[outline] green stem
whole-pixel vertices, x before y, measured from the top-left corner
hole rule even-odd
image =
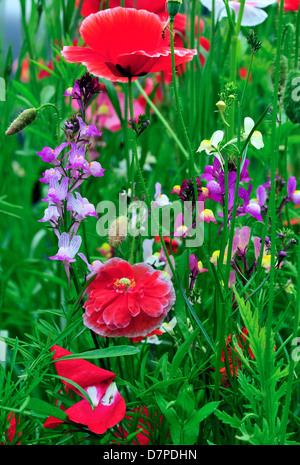
[[[158,109],[153,103],[142,87],[138,81],[134,81],[134,83],[140,92],[146,100],[148,104],[154,112],[158,118],[165,127],[170,136],[174,141],[179,149],[186,159],[188,159],[189,155],[188,153],[180,141],[175,133],[172,129],[169,124]]]
[[[289,370],[287,385],[287,390],[283,410],[281,425],[281,431],[280,444],[284,445],[290,409],[291,400],[293,387],[293,381],[294,373],[295,361],[292,356],[290,359]],[[292,335],[293,339],[296,338],[299,330],[300,316],[300,244],[300,237],[299,235],[298,246],[298,269],[297,292],[297,296],[295,312],[294,320],[293,333]]]
[[[279,81],[280,61],[282,40],[283,20],[283,12],[284,2],[280,2],[280,7],[277,34],[278,34],[277,41],[276,64],[274,85],[273,106],[272,116],[271,135],[270,160],[271,170],[270,214],[271,220],[271,266],[270,273],[269,296],[266,324],[266,346],[265,369],[265,373],[267,385],[267,390],[270,389],[270,382],[269,384],[271,369],[270,363],[273,349],[271,335],[273,312],[275,280],[275,265],[276,220],[276,188],[275,184],[276,180],[276,170],[278,147],[278,143],[276,135],[277,131],[277,119],[278,97]],[[271,436],[275,427],[274,411],[270,401],[273,397],[266,392],[266,411],[267,419]]]
[[[296,31],[295,38],[296,36],[295,49],[294,64],[294,68],[297,69],[298,67],[299,46],[299,44],[300,36],[299,38],[300,32],[300,4],[299,6],[297,16],[296,27]]]
[[[242,19],[245,5],[245,0],[241,0],[239,12],[235,29],[235,32],[232,37],[231,42],[231,51],[230,74],[230,80],[233,84],[236,82],[237,64],[237,47],[238,37],[240,32]],[[228,136],[229,140],[232,139],[234,133],[235,117],[235,103],[234,101],[231,111],[229,115],[229,124],[230,126],[228,130]]]
[[[35,110],[39,111],[45,107],[50,107],[54,108],[55,112],[56,112],[57,120],[57,134],[58,146],[60,143],[60,116],[58,107],[54,104],[50,103],[47,103],[43,104],[38,108]]]

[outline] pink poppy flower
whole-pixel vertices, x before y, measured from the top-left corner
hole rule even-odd
[[[131,337],[146,336],[161,325],[166,315],[175,302],[175,292],[171,281],[165,277],[162,271],[154,270],[150,265],[143,263],[132,265],[119,258],[111,258],[100,269],[97,276],[87,289],[88,298],[84,305],[85,310],[84,319],[84,324],[93,331],[101,336],[116,337]]]
[[[98,367],[82,359],[75,359],[57,360],[61,358],[73,354],[59,346],[55,345],[50,349],[53,353],[54,364],[57,371],[58,375],[71,381],[83,388],[90,398],[94,408],[76,387],[62,378],[62,382],[69,390],[73,391],[84,399],[76,403],[65,411],[70,421],[87,426],[91,431],[97,434],[103,434],[107,429],[112,427],[119,423],[124,417],[126,413],[126,405],[124,399],[119,393],[114,380],[116,375],[113,373]],[[63,421],[49,416],[43,426],[46,428],[53,428],[63,423]]]

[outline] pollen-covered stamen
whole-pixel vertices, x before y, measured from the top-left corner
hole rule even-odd
[[[123,293],[127,291],[131,288],[135,286],[135,284],[136,284],[134,279],[124,278],[120,278],[122,279],[115,279],[113,285],[114,283],[115,290],[120,293]]]

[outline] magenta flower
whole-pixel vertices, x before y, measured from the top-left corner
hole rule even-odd
[[[296,178],[293,176],[292,176],[288,179],[287,186],[288,200],[292,201],[295,204],[300,204],[300,191],[298,190],[296,190],[297,184]]]
[[[80,236],[75,236],[71,239],[68,233],[65,232],[60,235],[58,244],[59,248],[58,252],[55,256],[49,257],[52,260],[58,260],[63,262],[69,281],[70,283],[70,276],[69,272],[70,264],[71,263],[76,261],[75,257],[80,247],[82,240]]]
[[[194,286],[198,274],[208,271],[208,269],[203,268],[202,262],[198,260],[197,256],[195,254],[191,254],[189,257],[189,268],[191,272],[190,279],[190,290],[192,290]]]
[[[89,163],[84,168],[87,174],[96,177],[102,177],[104,174],[105,169],[103,168],[102,167],[100,163],[96,161],[93,161]]]
[[[71,143],[71,150],[69,156],[69,161],[68,159],[69,165],[65,168],[68,169],[84,169],[88,166],[88,162],[85,158],[85,146],[83,145],[79,147],[78,146],[77,144],[73,143]]]
[[[76,220],[77,221],[81,221],[88,216],[94,216],[98,218],[94,205],[89,202],[87,198],[83,198],[78,192],[75,193],[76,197],[76,198],[70,193],[66,195],[67,203],[67,209],[75,214],[74,216]]]
[[[83,115],[88,105],[91,101],[93,99],[94,95],[102,91],[105,91],[106,89],[105,85],[99,83],[97,78],[92,77],[88,72],[79,79],[75,80],[73,88],[69,88],[63,95],[72,97],[72,99],[76,100],[80,109]]]
[[[51,179],[59,181],[60,180],[62,176],[60,172],[57,168],[49,168],[51,169],[47,169],[43,174],[43,177],[38,180],[43,183],[49,184]]]
[[[95,260],[91,263],[89,263],[85,255],[81,253],[78,253],[78,256],[85,262],[90,273],[88,274],[86,279],[89,280],[93,275],[97,274],[100,269],[103,265],[103,263],[99,260]]]
[[[248,190],[242,187],[239,188],[239,196],[242,200],[243,201],[243,205],[242,206],[237,208],[237,215],[240,216],[246,215],[247,213],[249,214],[259,221],[263,221],[261,214],[261,208],[259,204],[255,202],[256,203],[251,203],[250,200],[250,196],[252,189],[252,185],[249,185]]]
[[[78,117],[79,124],[80,130],[80,135],[83,136],[90,137],[99,136],[99,138],[102,134],[102,133],[98,131],[97,127],[94,125],[88,125],[85,123],[84,122],[81,117]]]
[[[42,160],[45,162],[57,164],[56,160],[62,151],[69,144],[66,142],[64,142],[54,149],[53,149],[49,147],[44,147],[41,152],[37,152],[37,155],[41,156]]]
[[[59,203],[65,200],[68,190],[68,188],[69,178],[65,177],[61,180],[60,184],[57,179],[54,178],[50,179],[49,188],[48,193],[46,198],[42,199],[42,201],[46,201],[50,202],[51,201],[55,203]]]
[[[42,222],[48,222],[53,223],[56,227],[58,219],[60,216],[60,215],[56,206],[51,204],[49,204],[49,206],[45,209],[43,218],[37,221]]]

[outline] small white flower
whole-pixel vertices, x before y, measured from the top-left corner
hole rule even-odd
[[[163,332],[166,333],[166,332],[170,334],[174,334],[174,332],[173,330],[177,323],[177,321],[176,317],[174,317],[168,322],[164,322],[159,329]]]
[[[154,335],[147,337],[146,340],[142,340],[141,342],[143,343],[147,342],[146,343],[158,345],[162,343],[162,342],[163,341],[159,340],[158,336],[154,334]]]
[[[250,139],[251,144],[256,148],[259,149],[263,148],[264,146],[263,140],[261,132],[255,130],[252,135]],[[249,117],[244,118],[244,130],[243,139],[246,140],[255,125],[254,121]]]
[[[211,139],[202,141],[197,151],[197,152],[201,152],[205,150],[205,152],[209,155],[213,153],[218,151],[218,146],[223,139],[224,135],[224,133],[222,130],[218,130],[213,133]]]

